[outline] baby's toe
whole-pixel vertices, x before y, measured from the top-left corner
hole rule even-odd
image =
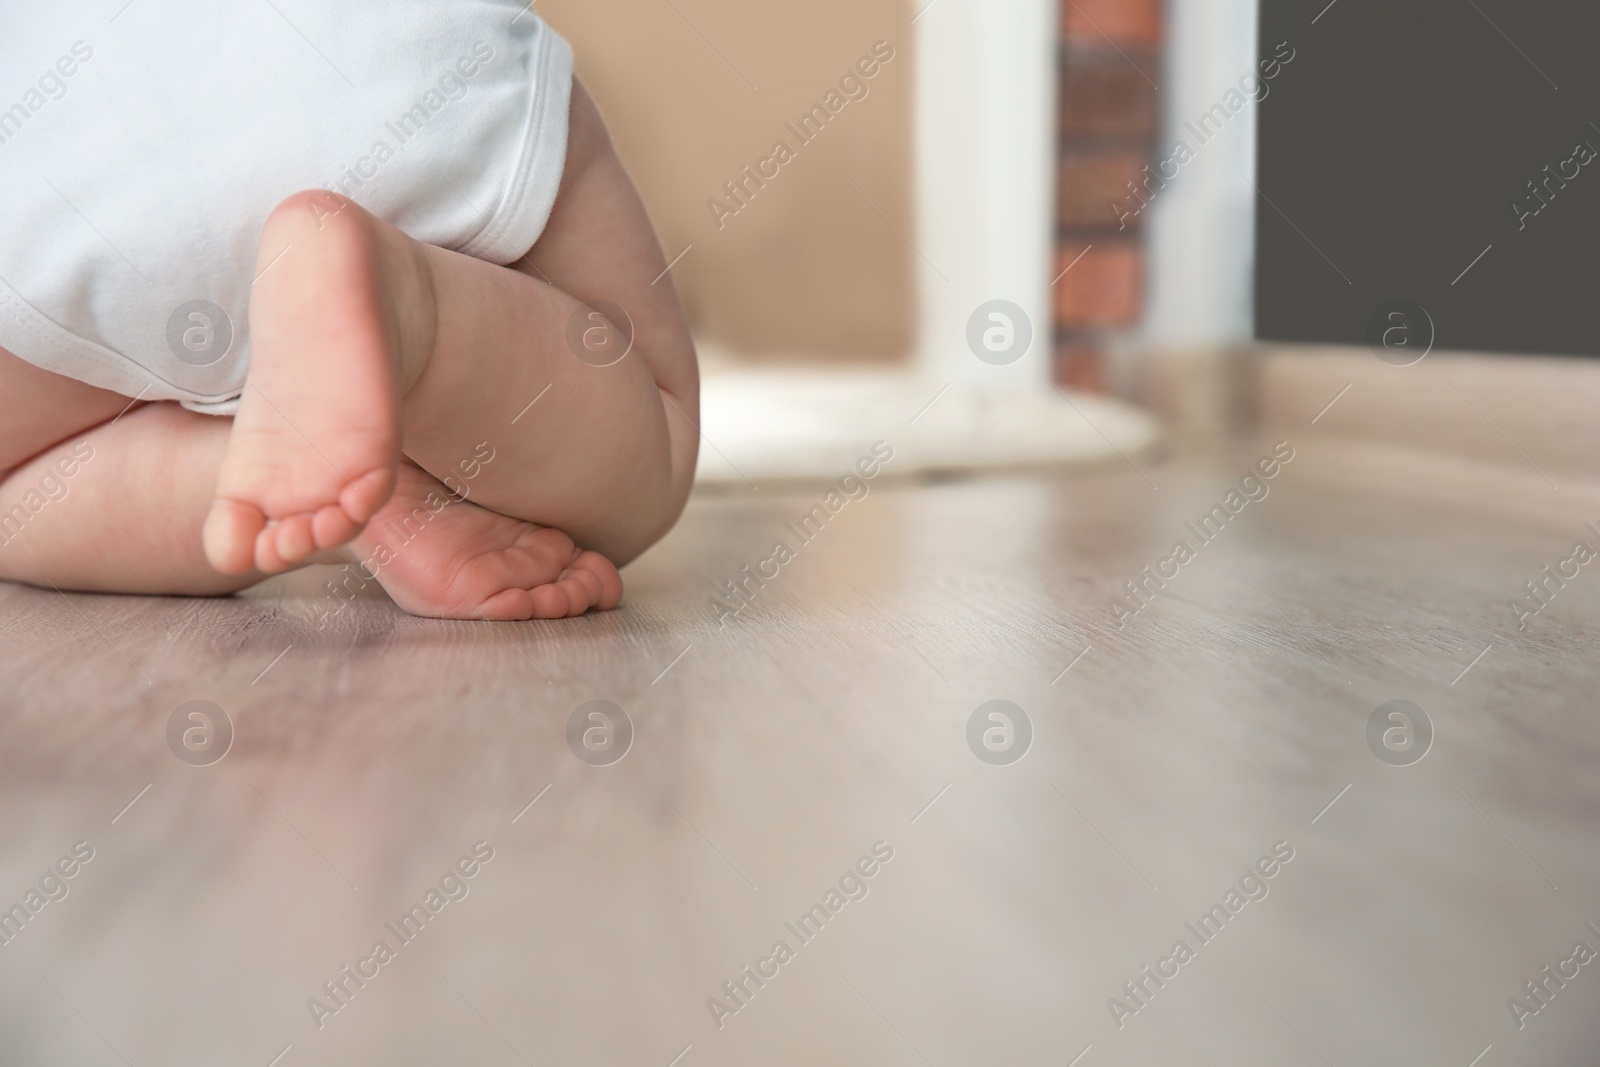
[[[571,585],[575,584],[578,588],[577,594],[580,598],[584,610],[597,604],[603,592],[600,580],[593,572],[582,568],[575,568],[564,572],[560,579],[561,583],[568,586],[571,592]]]
[[[566,597],[568,606],[565,617],[575,617],[586,613],[593,604],[593,589],[575,576],[567,576],[559,580],[556,584]]]
[[[507,589],[493,595],[480,604],[468,606],[468,618],[480,617],[492,621],[525,621],[534,615],[534,609],[529,592],[522,589]]]
[[[277,574],[289,570],[295,565],[296,559],[293,550],[298,539],[296,535],[287,531],[286,526],[290,519],[271,523],[262,529],[255,539],[253,562],[256,569],[264,574]],[[309,539],[309,532],[304,535]]]
[[[276,556],[285,567],[292,566],[303,561],[317,550],[317,546],[313,530],[313,517],[309,515],[294,515],[281,520],[270,528],[275,535]]]
[[[558,583],[551,583],[534,588],[529,591],[532,607],[532,618],[550,620],[565,618],[572,614],[572,601],[567,591]]]
[[[311,521],[311,533],[316,548],[324,550],[336,548],[347,543],[359,534],[366,523],[352,520],[341,505],[330,505],[317,510]]]
[[[252,568],[257,540],[266,523],[265,515],[255,506],[235,501],[217,498],[203,526],[202,537],[204,551],[209,562],[219,572],[225,574],[243,574]]]
[[[396,485],[397,473],[395,466],[387,465],[370,471],[352,480],[341,490],[338,500],[339,507],[358,530],[392,497]]]
[[[581,552],[569,567],[572,572],[592,577],[599,588],[590,605],[599,610],[612,610],[620,603],[623,593],[623,583],[617,569],[609,559],[594,551]]]

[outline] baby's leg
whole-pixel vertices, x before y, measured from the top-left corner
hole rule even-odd
[[[262,580],[259,572],[225,577],[206,564],[198,536],[200,521],[210,506],[217,470],[228,445],[229,420],[187,412],[173,403],[143,405],[70,437],[38,453],[0,479],[0,578],[67,590],[219,596]],[[9,430],[17,418],[7,395],[5,422]]]
[[[261,578],[223,577],[209,567],[201,554],[194,515],[204,515],[227,439],[227,420],[203,418],[168,404],[139,406],[125,397],[41,370],[0,349],[0,577],[62,588],[207,594],[231,592]]]
[[[216,475],[229,445],[230,420],[188,412],[172,403],[147,404],[46,449],[0,478],[0,578],[62,589],[150,594],[217,595],[241,590],[265,577],[257,571],[222,576],[208,564],[201,549],[200,526],[212,504]],[[614,567],[594,552],[580,552],[561,531],[536,527],[451,498],[451,492],[417,466],[401,464],[394,495],[350,546],[315,556],[314,562],[358,564],[374,572],[400,605],[415,614],[468,619],[556,618],[617,605],[622,587]],[[0,425],[16,426],[15,417],[0,416]],[[416,578],[419,574],[431,575],[437,588]]]
[[[0,478],[25,461],[65,439],[115,417],[130,406],[128,398],[37,368],[0,347]]]
[[[561,529],[618,561],[630,560],[670,528],[688,495],[697,443],[697,386],[692,345],[648,220],[586,94],[575,84],[567,167],[553,217],[521,273],[416,242],[345,199],[318,190],[297,194],[280,205],[263,233],[260,278],[251,303],[253,364],[205,533],[207,555],[220,570],[274,572],[349,540],[382,504],[393,483],[400,449],[439,479],[457,479],[485,443],[498,457],[475,468],[471,499],[509,516]],[[592,321],[582,300],[606,300],[622,307],[631,324],[632,350],[619,361],[604,367],[568,339],[613,324]]]
[[[421,465],[443,478],[481,441],[487,440],[501,456],[472,483],[473,499],[494,510],[556,527],[622,566],[661,538],[677,519],[691,490],[699,440],[699,381],[693,345],[667,264],[646,212],[611,144],[598,110],[580,83],[574,81],[567,166],[551,218],[538,242],[513,272],[430,248],[439,311],[434,351],[416,387],[404,400],[404,451]],[[624,322],[597,324],[593,302],[620,306]],[[628,354],[612,365],[599,366],[628,348]],[[592,352],[589,340],[610,341]]]

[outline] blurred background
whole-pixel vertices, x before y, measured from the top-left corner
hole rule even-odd
[[[600,102],[655,221],[700,341],[706,379],[701,483],[733,486],[826,476],[889,426],[900,432],[898,476],[1025,467],[1089,468],[1170,448],[1199,449],[1260,426],[1318,418],[1319,429],[1506,463],[1510,439],[1556,466],[1595,475],[1600,435],[1588,414],[1600,393],[1591,363],[1538,358],[1539,352],[1594,352],[1600,341],[1580,305],[1597,280],[1583,238],[1596,210],[1568,196],[1565,221],[1522,233],[1503,203],[1574,137],[1588,133],[1581,8],[1546,2],[1536,17],[1418,0],[1403,12],[1363,0],[1302,4],[1270,0],[1265,43],[1255,0],[1025,0],[994,6],[971,0],[831,0],[801,9],[718,0],[671,0],[643,5],[550,0],[540,11],[576,45],[579,72]],[[1369,313],[1392,300],[1423,301],[1449,357],[1409,368],[1400,390],[1388,354],[1373,361],[1362,336]],[[978,354],[973,329],[995,299],[1019,308],[1032,339],[1012,363]],[[803,145],[796,125],[877,45],[894,55]],[[796,154],[764,185],[747,177],[782,139]],[[1346,386],[1369,382],[1365,403],[1324,408]],[[1258,177],[1258,134],[1267,116],[1276,140]],[[1517,354],[1511,361],[1461,357],[1470,348]],[[1480,412],[1460,400],[1494,394],[1499,410]],[[1260,248],[1274,249],[1265,278],[1254,277]],[[1561,94],[1528,49],[1568,85]]]
[[[899,472],[1096,463],[1155,447],[1158,429],[1140,411],[1109,398],[1140,399],[1135,346],[1149,335],[1183,345],[1227,345],[1248,336],[1250,128],[1241,119],[1152,211],[1123,215],[1168,123],[1223,70],[1253,67],[1253,5],[1209,0],[1182,14],[1197,31],[1169,35],[1160,0],[1039,0],[993,8],[967,0],[826,2],[798,9],[715,0],[638,6],[553,0],[539,10],[576,48],[579,72],[602,108],[654,220],[698,336],[707,373],[703,483],[825,474],[867,439],[912,416]],[[969,318],[994,298],[1010,301],[1026,315],[1032,343],[1013,363],[984,365],[969,348]],[[874,50],[890,56],[810,141],[799,122]],[[795,157],[763,184],[748,177],[781,139]]]
[[[913,231],[913,94],[915,60],[901,0],[829,0],[807,5],[754,5],[726,0],[622,6],[569,0],[541,5],[541,14],[573,43],[581,76],[598,102],[656,225],[669,260],[692,245],[673,273],[700,337],[745,361],[901,362],[911,357],[917,292],[906,235]],[[849,104],[806,146],[787,128],[819,102],[877,41],[891,41],[895,56],[866,85],[866,96]],[[797,158],[762,190],[748,182],[750,208],[719,222],[708,201],[738,207],[722,186],[765,157],[780,138],[797,151]]]
[[[902,0],[828,0],[798,8],[710,0],[637,6],[550,0],[540,10],[576,47],[579,72],[601,105],[671,257],[693,246],[673,272],[700,335],[718,352],[740,361],[907,363],[917,346],[917,302],[937,297],[919,290],[915,236],[917,34],[908,34]],[[1132,335],[1188,345],[1234,344],[1248,339],[1254,123],[1248,114],[1212,142],[1147,211],[1121,222],[1117,205],[1137,205],[1132,190],[1156,159],[1164,128],[1199,113],[1255,62],[1256,5],[1248,0],[1195,0],[1166,12],[1160,0],[1059,0],[1050,23],[1055,78],[1052,201],[1040,222],[1053,237],[1052,275],[1077,262],[1053,288],[1048,338],[1054,380],[1089,392],[1111,389],[1113,352]],[[758,159],[803,114],[877,41],[890,41],[897,56],[790,169],[720,227],[707,201],[728,199],[722,185]],[[935,0],[915,26],[958,1]]]

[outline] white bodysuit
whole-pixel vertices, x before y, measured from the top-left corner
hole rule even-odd
[[[504,265],[521,257],[541,235],[556,196],[565,160],[572,67],[571,49],[520,0],[390,0],[349,4],[321,0],[101,0],[65,3],[0,0],[0,347],[44,369],[136,398],[177,400],[198,411],[232,412],[249,368],[248,308],[262,226],[273,207],[292,192],[320,187],[342,193],[416,239]]]

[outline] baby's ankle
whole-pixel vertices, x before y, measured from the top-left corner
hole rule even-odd
[[[429,254],[431,250],[394,227],[374,218],[376,234],[383,252],[382,276],[387,286],[394,333],[397,396],[403,399],[422,376],[432,355],[437,335],[438,303]]]
[[[432,351],[437,327],[437,301],[426,247],[342,195],[325,190],[307,190],[288,197],[277,206],[263,228],[259,269],[264,273],[289,249],[297,247],[327,258],[321,264],[286,261],[278,269],[287,273],[306,266],[314,273],[325,272],[329,262],[354,265],[365,261],[380,285],[399,396],[403,397],[422,375]]]

